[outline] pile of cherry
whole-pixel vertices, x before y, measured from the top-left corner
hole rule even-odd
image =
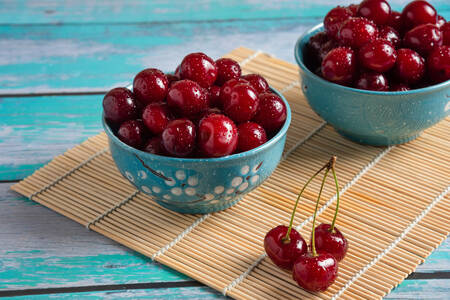
[[[450,23],[437,13],[434,7],[426,1],[422,0],[413,1],[404,7],[402,12],[393,11],[386,0],[364,0],[358,5],[354,4],[347,7],[338,6],[329,11],[324,20],[325,32],[321,32],[311,37],[306,49],[306,61],[308,68],[326,80],[339,84],[367,90],[384,91],[406,91],[412,89],[424,87],[446,81],[450,79]]]
[[[104,96],[103,105],[105,119],[121,141],[133,147],[153,154],[180,157],[219,157],[250,150],[263,144],[281,128],[286,119],[286,108],[282,99],[270,91],[267,81],[258,74],[241,75],[241,69],[238,63],[232,59],[224,58],[215,61],[203,53],[191,53],[186,56],[173,74],[165,74],[159,70],[152,68],[146,69],[137,74],[133,82],[133,91],[123,88],[114,88]]]
[[[300,287],[313,292],[324,291],[336,280],[338,273],[338,262],[344,258],[348,248],[348,242],[342,233],[337,229],[335,225],[339,207],[339,187],[337,177],[335,170],[336,156],[333,156],[328,162],[309,179],[303,187],[298,196],[291,217],[289,227],[282,225],[276,227],[270,230],[266,235],[264,241],[264,247],[267,254],[274,264],[281,268],[285,269],[292,270],[294,279]],[[316,203],[312,224],[310,252],[305,241],[299,232],[293,228],[293,223],[295,214],[301,195],[312,180],[325,169],[325,171]],[[327,176],[331,170],[336,188],[336,210],[331,224],[323,223],[316,227],[315,224],[319,202]]]

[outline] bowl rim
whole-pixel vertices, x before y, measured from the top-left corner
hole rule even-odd
[[[343,90],[366,94],[391,96],[394,95],[406,95],[423,93],[428,92],[439,89],[443,87],[450,86],[450,80],[445,81],[441,83],[422,88],[405,91],[375,91],[359,89],[345,86],[341,85],[328,81],[317,75],[307,68],[303,61],[300,57],[299,54],[301,50],[300,45],[304,40],[308,36],[319,29],[323,29],[323,23],[320,23],[305,31],[297,40],[295,45],[294,52],[295,59],[297,63],[301,70],[302,70],[310,76],[326,84],[330,84],[335,87]]]
[[[281,98],[285,105],[286,109],[286,119],[283,125],[280,129],[277,134],[265,143],[253,149],[244,152],[238,153],[216,158],[185,158],[166,156],[158,155],[150,153],[131,147],[120,140],[113,132],[105,119],[104,113],[102,110],[102,125],[108,137],[121,147],[128,151],[147,159],[155,159],[164,160],[172,162],[188,163],[201,162],[223,162],[246,157],[254,155],[277,143],[286,133],[291,122],[291,110],[289,104],[283,95],[277,90],[271,87],[269,89]]]

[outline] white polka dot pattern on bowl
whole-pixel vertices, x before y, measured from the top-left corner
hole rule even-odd
[[[141,189],[146,193],[151,193],[151,192],[150,188],[144,185],[140,187],[142,188]]]
[[[240,177],[234,177],[232,180],[231,185],[234,187],[236,187],[240,185],[243,181],[244,180]]]
[[[216,186],[214,190],[214,191],[216,194],[220,194],[224,192],[225,188],[222,186]]]
[[[185,193],[190,196],[194,196],[196,193],[196,192],[195,188],[193,188],[189,187],[185,189]]]
[[[179,196],[182,194],[182,189],[177,187],[171,189],[171,193],[174,195]]]
[[[157,186],[153,186],[152,189],[153,192],[156,193],[160,193],[161,192],[161,188]]]
[[[190,176],[188,179],[188,183],[190,186],[194,186],[198,185],[198,178],[195,176]]]
[[[137,172],[139,178],[144,180],[145,179],[147,178],[147,173],[145,171],[141,170],[139,172],[138,170],[138,174]]]
[[[249,172],[250,168],[248,165],[246,165],[242,167],[241,170],[241,174],[244,175],[245,175]]]
[[[134,178],[132,174],[128,171],[125,171],[125,174],[128,180],[132,182],[134,182]]]

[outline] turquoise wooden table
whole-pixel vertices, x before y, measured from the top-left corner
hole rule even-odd
[[[60,298],[160,298],[165,299],[187,297],[206,299],[222,298],[220,294],[183,275],[150,260],[78,225],[73,222],[10,191],[10,186],[26,176],[68,148],[101,131],[100,117],[102,94],[110,88],[128,83],[138,71],[148,66],[154,66],[166,71],[173,70],[184,54],[194,51],[203,51],[215,58],[241,45],[271,53],[292,63],[295,39],[307,28],[319,22],[321,18],[336,2],[331,0],[287,1],[241,0],[217,1],[208,0],[188,1],[101,1],[68,1],[65,5],[57,1],[0,0],[0,296],[46,298],[50,296]],[[450,242],[448,238],[416,271],[387,297],[391,299],[419,298],[450,299]],[[433,4],[445,18],[450,19],[450,2],[446,0],[433,0]],[[399,9],[406,1],[391,1],[393,7]]]

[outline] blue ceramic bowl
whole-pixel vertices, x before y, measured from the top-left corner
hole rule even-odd
[[[437,123],[450,114],[450,81],[424,88],[401,92],[380,92],[356,89],[332,83],[323,79],[312,72],[305,66],[304,59],[305,47],[311,36],[323,30],[323,25],[319,24],[299,38],[295,47],[295,57],[300,69],[301,87],[312,109],[337,130],[341,134],[357,142],[373,145],[390,145],[403,143],[414,139],[424,130]]]
[[[264,144],[252,150],[219,158],[196,159],[168,157],[151,154],[133,148],[120,141],[114,134],[103,117],[103,126],[108,137],[111,154],[119,170],[137,189],[146,194],[153,196],[156,202],[168,209],[183,213],[208,213],[223,210],[237,203],[244,195],[257,187],[269,177],[279,163],[285,143],[287,130],[291,120],[291,113],[289,105],[281,94],[274,90],[273,91],[283,99],[287,109],[287,118],[284,125],[274,137]]]

